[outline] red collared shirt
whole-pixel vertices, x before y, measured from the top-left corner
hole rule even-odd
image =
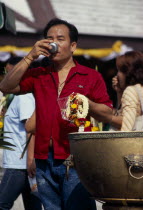
[[[36,130],[35,153],[35,158],[40,159],[47,159],[48,155],[48,150],[51,137],[53,141],[54,151],[54,159],[66,159],[70,153],[69,143],[68,138],[68,133],[75,132],[79,129],[69,122],[62,119],[60,109],[57,101],[58,97],[58,83],[59,85],[58,73],[53,71],[52,67],[44,68],[41,67],[37,68],[28,70],[23,77],[20,84],[21,93],[33,92],[35,97],[36,105]],[[87,67],[81,65],[76,62],[76,66],[71,69],[68,75],[64,86],[61,93],[60,92],[59,98],[67,97],[73,92],[82,94],[94,102],[104,104],[112,108],[112,104],[107,93],[106,87],[102,77],[100,73],[94,70]]]

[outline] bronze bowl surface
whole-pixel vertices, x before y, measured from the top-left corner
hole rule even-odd
[[[96,132],[70,133],[69,135],[71,154],[73,154],[75,166],[80,179],[83,184],[87,189],[94,197],[95,199],[111,203],[135,202],[143,202],[143,132],[134,132],[136,131],[128,132],[117,132],[104,131],[100,132]]]

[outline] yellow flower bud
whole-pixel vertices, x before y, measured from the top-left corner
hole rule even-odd
[[[3,123],[4,122],[0,121],[0,129],[3,128]]]
[[[80,126],[80,122],[77,118],[74,120],[74,124],[78,127]]]
[[[77,108],[77,104],[73,104],[72,103],[71,108],[76,109]]]
[[[92,127],[91,130],[93,133],[95,131],[99,131],[99,127]]]
[[[86,121],[84,126],[85,128],[90,126],[91,122],[90,124],[90,121]]]

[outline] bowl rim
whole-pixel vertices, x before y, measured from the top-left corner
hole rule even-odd
[[[69,140],[88,139],[102,139],[100,138],[104,139],[119,138],[142,138],[143,136],[143,131],[98,131],[96,132],[76,132],[70,133],[68,134]]]

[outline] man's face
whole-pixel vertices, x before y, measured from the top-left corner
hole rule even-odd
[[[71,43],[69,35],[69,31],[68,27],[62,24],[60,25],[58,25],[51,27],[47,33],[47,38],[50,42],[54,42],[58,44],[58,52],[50,56],[51,60],[52,60],[56,62],[65,62],[69,60],[72,56],[72,55],[76,48],[76,42],[73,42]]]

